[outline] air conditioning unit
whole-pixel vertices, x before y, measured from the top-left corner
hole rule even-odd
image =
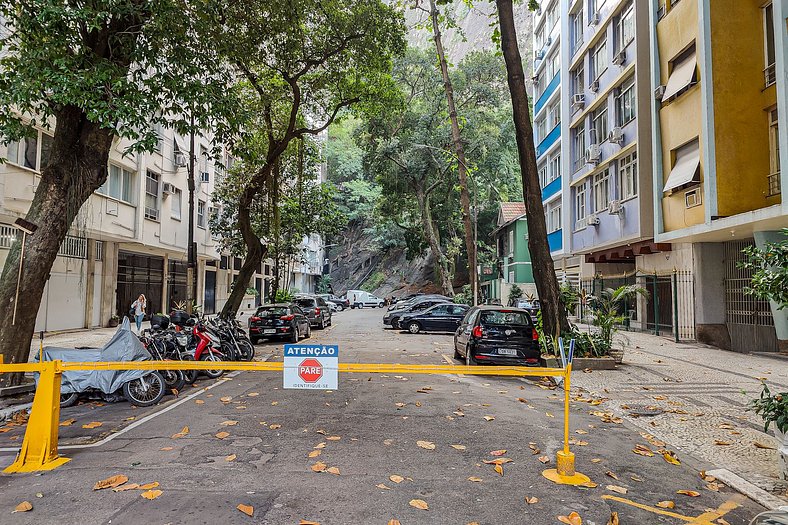
[[[624,210],[621,200],[614,200],[610,202],[608,212],[612,215],[618,215],[623,214]]]
[[[544,58],[545,54],[545,50],[540,50],[540,51],[536,53],[536,60],[541,60]]]
[[[173,184],[164,182],[162,188],[163,195],[170,195],[175,193],[175,189],[176,189]]]
[[[599,88],[599,82],[598,80],[594,80],[589,86],[589,89],[593,92],[595,93],[598,92]]]
[[[618,127],[614,127],[609,133],[608,139],[613,143],[622,144],[624,141],[624,136],[622,128]]]
[[[176,167],[185,167],[187,163],[186,155],[184,153],[180,152],[176,152],[174,158],[174,163]]]
[[[626,61],[626,51],[622,50],[615,55],[612,62],[616,65],[623,66]]]
[[[597,164],[601,159],[601,147],[597,144],[591,144],[586,150],[585,157],[587,163],[592,163]]]
[[[600,15],[598,11],[589,17],[588,26],[589,24],[589,26],[598,24],[600,20]]]
[[[588,218],[587,223],[588,225],[597,226],[601,223],[600,218],[595,215],[590,215]]]
[[[661,101],[665,94],[666,90],[666,86],[664,85],[660,85],[655,89],[654,94],[655,98]]]
[[[575,108],[581,108],[584,106],[585,102],[585,95],[583,94],[574,94],[572,98],[572,107]]]
[[[200,172],[199,176],[200,180],[200,183],[209,183],[210,179],[210,173],[206,171],[202,171],[204,172]]]

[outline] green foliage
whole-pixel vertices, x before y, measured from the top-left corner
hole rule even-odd
[[[561,285],[559,292],[561,299],[561,303],[569,314],[573,313],[580,299],[580,295],[570,284],[565,283]]]
[[[274,299],[274,303],[290,303],[293,299],[293,293],[287,290],[283,289],[277,289]]]
[[[385,272],[381,271],[375,271],[367,278],[361,286],[361,289],[369,292],[373,292],[383,284],[386,278]]]
[[[523,298],[523,291],[517,284],[513,284],[510,289],[508,297],[508,305],[514,305],[518,299]]]
[[[473,305],[473,295],[471,287],[469,284],[462,285],[461,292],[454,294],[453,301],[458,304]]]
[[[765,382],[760,395],[757,399],[750,401],[749,409],[760,415],[764,422],[764,432],[769,432],[767,431],[772,422],[783,434],[788,433],[788,393],[782,393],[772,394]]]
[[[601,339],[608,347],[612,347],[612,339],[616,330],[616,326],[624,322],[628,318],[625,314],[626,309],[626,305],[639,295],[648,297],[648,291],[644,288],[637,285],[624,285],[615,289],[609,288],[602,291],[599,297],[595,298],[590,302],[594,317],[593,321],[594,325],[600,328],[600,333]]]
[[[327,275],[322,275],[318,281],[317,285],[317,289],[318,293],[325,294],[330,293],[330,288],[332,280],[331,276],[326,274]]]
[[[752,270],[753,274],[750,286],[744,290],[749,294],[764,299],[776,302],[780,310],[788,307],[788,228],[781,230],[786,239],[779,242],[766,243],[763,249],[752,247],[745,248],[743,252],[747,257],[747,261],[738,265],[742,268]]]
[[[256,288],[251,287],[247,287],[245,292],[247,296],[255,296],[255,297],[259,295],[259,293]]]

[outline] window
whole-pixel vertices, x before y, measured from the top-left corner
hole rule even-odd
[[[541,188],[545,188],[549,184],[548,173],[548,167],[547,162],[538,167],[538,172]]]
[[[586,148],[585,133],[585,124],[581,122],[573,131],[573,145],[574,159],[573,164],[575,173],[585,165],[585,152]]]
[[[615,98],[616,110],[616,120],[617,126],[622,127],[631,121],[635,119],[636,115],[635,90],[634,84],[635,80],[634,75],[622,84],[617,93]]]
[[[546,15],[546,26],[548,33],[552,31],[552,29],[556,24],[558,20],[558,2],[554,2],[549,8]]]
[[[607,44],[605,39],[603,38],[599,44],[598,43],[592,54],[592,75],[594,79],[598,79],[607,68],[608,64],[607,51]]]
[[[551,130],[555,127],[559,125],[561,120],[560,107],[560,99],[553,104],[549,107],[548,112],[548,119],[549,121],[548,126]]]
[[[507,245],[508,250],[507,250],[509,255],[512,256],[514,252],[514,228],[513,228],[509,230],[508,235],[508,247]]]
[[[572,44],[571,54],[574,54],[581,46],[583,42],[583,12],[582,8],[576,13],[571,15],[570,23]]]
[[[599,144],[606,141],[608,137],[607,107],[604,104],[592,113],[591,144]]]
[[[37,137],[27,137],[17,141],[12,141],[7,144],[7,154],[6,158],[11,162],[20,166],[36,170],[38,169],[37,160],[37,153],[38,141]]]
[[[171,218],[177,220],[181,220],[182,216],[182,192],[179,188],[175,188],[171,197]]]
[[[572,94],[585,94],[585,89],[584,68],[582,62],[577,69],[572,72]]]
[[[551,158],[549,163],[550,169],[550,182],[557,179],[561,176],[561,154],[557,154]]]
[[[560,52],[556,52],[550,57],[548,66],[550,72],[549,76],[550,80],[557,75],[560,71]]]
[[[147,170],[146,177],[145,204],[144,209],[144,218],[157,221],[159,220],[159,184],[160,176],[157,174]]]
[[[626,48],[629,43],[633,41],[635,36],[634,15],[634,7],[631,2],[628,6],[623,9],[621,14],[617,20],[615,28],[615,34],[618,46],[617,51],[620,51]]]
[[[575,212],[576,230],[586,226],[587,208],[586,202],[587,196],[586,184],[583,182],[577,187],[575,195]]]
[[[669,77],[662,100],[663,103],[682,94],[698,81],[695,45],[693,44],[690,48],[678,55],[670,64],[671,68]]]
[[[770,86],[776,82],[775,59],[776,61],[775,48],[774,17],[773,10],[773,4],[769,3],[764,9],[765,40],[764,44],[765,48],[765,56],[766,66],[764,70],[765,78],[765,85]]]
[[[205,201],[198,200],[197,207],[197,226],[204,229],[206,225],[206,216],[205,211],[206,205]]]
[[[154,151],[161,154],[163,152],[163,148],[164,136],[161,124],[156,122],[152,127],[154,132],[156,135],[156,141],[154,145]]]
[[[545,77],[547,76],[545,71],[541,74],[537,74],[534,86],[535,90],[535,99],[538,99],[545,90],[546,88],[546,82]]]
[[[637,195],[637,152],[633,153],[624,157],[619,160],[618,173],[618,186],[620,194],[620,199],[623,200],[633,197]]]
[[[536,126],[536,132],[537,142],[541,142],[545,138],[547,134],[546,123],[546,119],[543,117],[537,121]]]
[[[96,191],[102,194],[128,203],[132,203],[132,181],[133,173],[118,166],[110,164],[108,176],[104,184]]]
[[[700,163],[699,140],[696,138],[688,143],[675,149],[671,154],[672,160],[672,168],[667,181],[662,192],[671,192],[682,187],[700,182]]]
[[[593,181],[594,212],[598,213],[608,208],[610,200],[609,197],[609,168],[607,168],[595,175]]]
[[[554,207],[549,209],[547,219],[547,229],[548,233],[552,233],[561,229],[561,205],[559,204]]]
[[[778,113],[777,109],[772,109],[769,113],[770,128],[769,129],[770,165],[770,173],[768,177],[769,188],[768,195],[775,195],[781,193],[780,182],[780,161],[779,140]]]
[[[537,30],[535,38],[536,42],[536,48],[537,50],[542,48],[544,44],[545,40],[545,36],[544,25]]]

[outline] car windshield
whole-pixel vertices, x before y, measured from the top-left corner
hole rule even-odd
[[[256,315],[259,317],[274,317],[283,316],[288,314],[288,307],[269,307],[267,308],[262,308],[258,310]]]
[[[299,299],[294,302],[299,306],[309,308],[313,307],[315,304],[315,300],[313,299],[309,299],[305,298],[303,299]]]
[[[480,321],[484,325],[521,325],[525,326],[530,325],[529,319],[526,313],[507,310],[493,310],[489,311],[482,311]]]

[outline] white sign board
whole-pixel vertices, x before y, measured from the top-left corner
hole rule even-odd
[[[284,349],[284,388],[295,389],[307,389],[334,390],[338,389],[338,345],[315,345],[285,344]]]

